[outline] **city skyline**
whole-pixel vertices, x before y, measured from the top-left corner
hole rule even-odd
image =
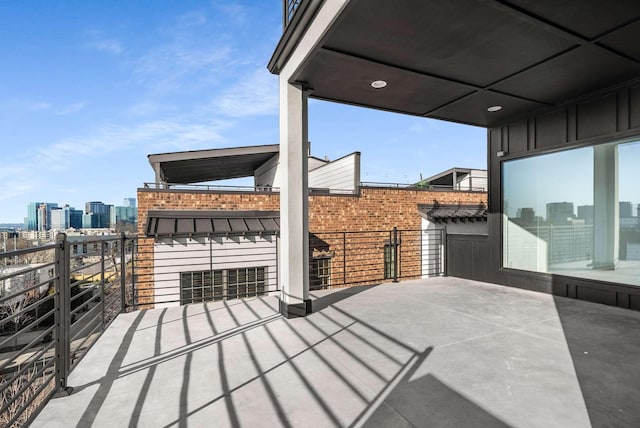
[[[101,201],[86,201],[82,210],[65,203],[32,201],[27,204],[26,215],[23,222],[8,222],[0,221],[0,224],[22,224],[25,230],[47,230],[54,229],[107,227],[119,219],[125,218],[129,223],[132,218],[137,217],[137,199],[132,197],[124,197],[121,205],[111,204],[106,204]],[[99,218],[91,218],[93,214],[104,216]],[[58,226],[65,223],[66,227]],[[57,213],[62,210],[63,214]],[[98,224],[87,224],[93,222]]]
[[[78,208],[95,193],[108,202],[118,201],[121,194],[132,194],[146,182],[154,182],[154,173],[147,160],[147,154],[191,150],[279,143],[278,106],[278,78],[267,71],[266,65],[282,33],[282,2],[274,1],[150,2],[26,2],[1,2],[0,7],[0,57],[6,66],[0,72],[0,134],[3,162],[0,172],[3,190],[0,194],[0,222],[23,222],[25,204],[39,200],[64,201]],[[316,100],[309,102],[309,138],[314,156],[336,159],[354,151],[361,151],[361,181],[411,183],[453,167],[486,169],[486,129]]]
[[[508,217],[515,217],[519,208],[533,208],[537,215],[544,216],[547,204],[555,202],[572,202],[575,207],[594,204],[594,195],[593,148],[579,148],[570,150],[523,159],[516,159],[503,164],[503,174],[512,173],[511,180],[505,184],[504,195]],[[635,179],[637,165],[640,165],[640,142],[634,140],[619,144],[617,165],[618,180],[618,202],[631,202],[636,208],[640,201],[640,196]]]

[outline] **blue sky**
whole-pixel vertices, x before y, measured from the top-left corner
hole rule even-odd
[[[146,157],[152,153],[278,143],[278,118],[277,79],[265,67],[281,34],[281,0],[229,1],[31,1],[0,1],[0,159],[0,222],[23,222],[29,201],[56,202],[82,208],[87,200],[96,200],[119,205],[123,198],[136,196],[136,189],[155,178]],[[314,155],[334,159],[356,150],[362,152],[362,181],[413,182],[454,166],[486,168],[486,130],[479,128],[312,100],[309,106],[309,135]]]

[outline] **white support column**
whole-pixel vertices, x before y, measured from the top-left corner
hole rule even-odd
[[[280,74],[280,169],[281,173],[280,196],[280,243],[279,278],[281,291],[280,312],[288,318],[306,315],[311,312],[311,302],[309,298],[309,251],[308,220],[308,120],[307,107],[308,93],[304,88],[288,83],[286,74]]]
[[[594,147],[594,230],[593,269],[616,269],[619,257],[619,208],[618,185],[618,145],[601,145]]]

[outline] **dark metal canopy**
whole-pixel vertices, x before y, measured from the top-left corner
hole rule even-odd
[[[418,205],[418,210],[430,221],[437,223],[453,221],[453,222],[460,221],[487,221],[487,210],[484,204],[476,205],[469,205],[437,204],[430,205]]]
[[[409,0],[351,0],[339,18],[334,22],[317,49],[312,53],[293,77],[292,82],[304,82],[313,89],[312,97],[464,123],[489,127],[640,77],[640,0]],[[294,44],[295,31],[286,31],[269,65],[271,71],[278,74]],[[300,8],[289,25],[295,28],[297,19],[303,23],[322,0],[305,0],[315,7]],[[371,88],[371,82],[384,79],[388,85],[381,89]],[[490,106],[502,106],[498,112],[486,111]]]
[[[156,211],[149,211],[145,230],[147,236],[156,237],[201,236],[220,236],[254,234],[276,234],[280,231],[279,211],[240,211],[200,210],[193,211],[179,210],[158,210]]]
[[[257,168],[279,153],[279,145],[263,145],[261,146],[253,146],[219,149],[179,152],[148,155],[148,159],[156,174],[156,178],[166,183],[181,184],[191,184],[224,179],[228,179],[252,176]]]

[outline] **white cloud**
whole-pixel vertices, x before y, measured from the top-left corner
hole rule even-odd
[[[85,46],[91,49],[109,53],[113,55],[119,55],[123,53],[124,49],[121,43],[117,38],[105,35],[103,31],[94,29],[86,32],[84,35],[85,39]]]
[[[231,38],[222,33],[217,33],[204,14],[199,12],[193,12],[178,16],[171,26],[160,29],[158,38],[161,42],[140,55],[129,64],[132,68],[132,72],[137,83],[145,85],[155,93],[166,93],[187,88],[197,88],[219,81],[218,75],[228,69],[235,63],[236,59],[233,54]]]
[[[233,86],[224,91],[220,97],[214,99],[213,108],[219,113],[231,117],[240,117],[258,115],[277,114],[279,105],[278,92],[278,81],[277,77],[272,75],[265,69],[261,68],[245,76]]]
[[[0,200],[9,200],[18,196],[20,196],[37,188],[38,186],[39,180],[30,170],[19,165],[14,165],[10,166],[3,166],[0,170],[0,180],[3,184],[3,190],[0,194]]]
[[[123,48],[121,44],[118,40],[114,39],[102,39],[100,40],[96,40],[90,43],[89,42],[89,46],[97,50],[106,52],[114,55],[118,55],[123,52]]]
[[[55,114],[60,115],[68,115],[83,109],[85,107],[85,103],[83,102],[79,102],[64,106],[63,106],[56,111]]]
[[[220,132],[230,126],[230,122],[222,121],[200,121],[172,119],[144,122],[130,126],[114,125],[105,126],[91,135],[71,137],[40,148],[35,153],[35,165],[24,165],[29,168],[42,166],[59,171],[67,170],[80,160],[84,163],[100,158],[110,153],[117,152],[123,156],[142,156],[151,152],[159,152],[173,150],[187,150],[215,146],[225,141]]]
[[[47,110],[51,108],[53,106],[49,103],[45,102],[35,102],[33,103],[29,103],[26,107],[27,110],[34,111],[38,111]]]

